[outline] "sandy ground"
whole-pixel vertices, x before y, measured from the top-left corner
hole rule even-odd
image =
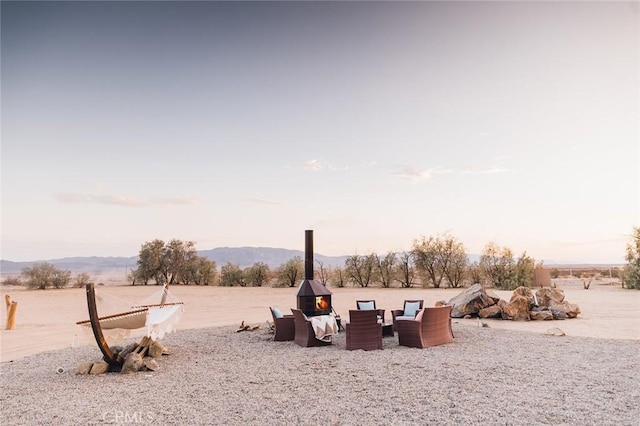
[[[2,297],[8,293],[18,304],[15,330],[3,330],[7,311],[2,303],[3,323],[0,332],[0,361],[6,362],[44,351],[95,344],[91,336],[74,323],[88,318],[85,289],[81,288],[34,290],[2,287]],[[492,328],[506,329],[545,334],[550,328],[558,327],[569,336],[611,339],[640,340],[640,291],[621,289],[619,285],[594,282],[589,290],[583,289],[581,280],[565,280],[556,285],[565,292],[565,299],[580,306],[582,312],[578,318],[563,321],[519,322],[496,320],[483,320]],[[177,299],[185,302],[185,312],[177,329],[191,329],[220,326],[237,326],[243,321],[249,324],[264,324],[271,319],[268,307],[273,305],[285,312],[296,305],[296,288],[241,288],[175,286],[170,289]],[[347,318],[349,309],[354,309],[356,299],[375,299],[378,307],[386,310],[386,317],[390,320],[390,310],[402,308],[403,299],[425,299],[425,306],[432,306],[436,301],[452,299],[462,289],[431,289],[413,288],[409,289],[351,288],[331,288],[334,308],[342,317]],[[98,287],[98,291],[118,299],[130,301],[135,304],[144,300],[159,289],[155,286],[119,286],[107,285]],[[479,326],[478,319],[468,320],[453,320],[461,325]],[[508,300],[512,292],[496,291],[501,297]]]

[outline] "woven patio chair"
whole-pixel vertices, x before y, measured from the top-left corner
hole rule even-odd
[[[270,307],[271,312],[274,324],[274,341],[290,341],[294,340],[295,334],[295,323],[293,314],[284,315],[276,308]]]
[[[305,347],[322,346],[331,345],[332,341],[325,341],[317,339],[310,321],[309,321],[301,310],[291,308],[294,317],[295,329],[294,343],[300,346]]]
[[[392,317],[392,321],[395,329],[396,319],[399,317],[410,319],[414,318],[418,310],[423,308],[424,302],[423,300],[404,300],[403,309],[391,310]]]
[[[437,307],[428,307],[420,310],[414,319],[396,318],[396,323],[395,327],[398,334],[399,345],[411,347],[422,348],[449,343],[454,340],[451,330],[451,319],[450,314],[453,306],[439,306]]]
[[[369,350],[383,349],[382,340],[382,325],[378,320],[375,310],[349,310],[350,322],[346,324],[346,350],[353,350],[358,349]]]
[[[358,300],[357,299],[356,304],[358,310],[372,310],[376,311],[379,319],[384,323],[385,321],[385,310],[383,309],[377,309],[375,300]]]

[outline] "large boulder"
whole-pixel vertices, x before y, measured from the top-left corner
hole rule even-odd
[[[502,314],[502,309],[500,305],[496,304],[482,309],[478,312],[478,316],[481,318],[500,318]]]
[[[522,296],[517,296],[512,298],[510,302],[503,306],[502,311],[502,318],[506,320],[525,321],[530,320],[529,309],[529,304],[527,298]]]
[[[451,317],[456,318],[462,318],[468,315],[477,315],[480,310],[493,305],[497,302],[485,292],[484,286],[483,288],[481,284],[475,284],[449,300],[448,305],[453,305]]]
[[[528,287],[520,286],[514,290],[510,301],[512,301],[519,296],[527,298],[529,309],[531,309],[537,305],[535,296],[532,290]]]
[[[553,315],[551,311],[545,310],[540,310],[536,311],[531,311],[529,312],[531,321],[532,320],[553,320]]]
[[[574,318],[578,316],[581,312],[579,307],[577,304],[573,304],[566,301],[560,303],[552,302],[550,303],[549,310],[553,313],[554,319],[561,319]]]
[[[546,288],[541,288],[536,291],[536,295],[537,301],[539,306],[548,308],[552,302],[555,303],[563,303],[565,295],[563,291],[559,289],[555,288]]]

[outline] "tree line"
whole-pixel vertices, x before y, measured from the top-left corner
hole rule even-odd
[[[536,261],[524,252],[516,259],[510,248],[490,242],[485,246],[478,262],[470,262],[464,245],[451,234],[423,237],[413,241],[411,250],[400,252],[354,254],[347,257],[343,266],[331,267],[317,260],[314,266],[314,277],[325,285],[337,287],[354,286],[363,288],[373,286],[410,288],[416,286],[439,288],[444,287],[455,288],[477,283],[506,290],[512,290],[520,286],[531,286],[536,266]],[[126,279],[132,285],[164,284],[175,285],[211,285],[248,287],[273,286],[294,287],[304,278],[304,260],[297,256],[273,269],[261,261],[244,268],[228,262],[218,270],[216,263],[197,254],[194,242],[173,239],[166,243],[159,238],[141,245],[136,269],[131,270]],[[23,269],[21,278],[4,279],[3,284],[22,284],[22,278],[27,286],[43,289],[49,287],[61,288],[73,284],[82,286],[91,280],[87,273],[82,273],[72,279],[71,272],[58,269],[47,262]],[[634,228],[633,241],[627,245],[626,256],[627,264],[622,271],[617,271],[625,288],[640,289],[640,228]]]

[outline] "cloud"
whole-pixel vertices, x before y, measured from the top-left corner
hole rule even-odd
[[[392,174],[393,176],[408,180],[415,182],[423,181],[430,179],[434,176],[440,174],[445,174],[453,172],[451,169],[446,169],[442,167],[439,167],[423,170],[418,169],[412,166],[404,166],[398,171]]]
[[[246,200],[252,203],[268,205],[280,205],[283,203],[276,201],[263,199],[255,198],[250,198]]]
[[[318,160],[314,159],[305,162],[304,167],[306,170],[317,171],[324,169],[326,167]]]
[[[448,168],[441,166],[424,170],[411,166],[403,166],[396,172],[392,175],[396,177],[414,182],[418,182],[428,180],[437,175],[450,174],[464,175],[469,174],[489,174],[504,173],[508,171],[508,169],[498,165],[486,167]]]
[[[61,193],[54,196],[59,202],[69,204],[91,204],[112,205],[126,207],[142,207],[164,205],[193,205],[198,204],[199,200],[191,198],[185,198],[173,197],[169,198],[159,197],[145,200],[132,197],[117,195],[99,195],[71,193]]]
[[[335,171],[339,170],[340,171],[344,171],[349,170],[349,166],[337,167],[331,164],[326,163],[323,160],[314,159],[306,161],[303,165],[304,170],[317,171],[321,171],[326,170]]]

